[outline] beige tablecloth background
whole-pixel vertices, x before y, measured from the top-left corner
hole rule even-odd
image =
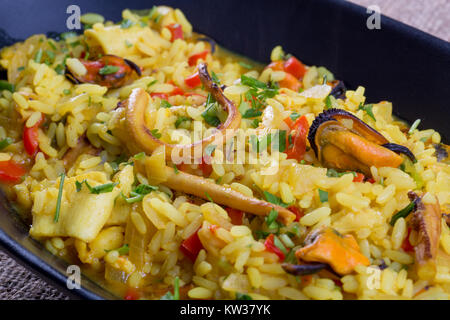
[[[372,5],[378,5],[382,13],[450,42],[450,0],[350,0],[365,7]],[[68,299],[68,297],[52,286],[42,280],[19,265],[0,250],[0,299]]]

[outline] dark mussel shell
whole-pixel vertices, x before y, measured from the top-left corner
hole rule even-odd
[[[215,41],[216,40],[214,40],[210,38],[205,36],[206,37],[201,37],[196,40],[201,41],[208,42],[211,46],[211,54],[214,54],[216,50],[216,45],[217,45]]]
[[[97,61],[102,61],[105,65],[109,65],[108,60],[113,60],[120,61],[120,64],[130,69],[128,71],[121,73],[105,75],[97,77],[95,81],[88,81],[73,74],[66,65],[65,71],[65,75],[68,80],[75,84],[78,84],[87,82],[101,84],[111,88],[115,88],[119,87],[124,84],[118,80],[126,81],[125,77],[131,76],[132,71],[135,71],[140,77],[142,73],[140,67],[133,62],[127,59],[122,58],[114,55],[102,55]],[[82,63],[84,64],[95,63],[96,61],[90,60]],[[116,63],[111,65],[117,65]],[[107,83],[110,82],[110,85]]]
[[[449,157],[449,150],[450,150],[449,146],[448,146],[444,144],[434,144],[433,147],[435,148],[435,152],[437,159],[438,162],[441,162],[445,160]]]
[[[339,80],[337,80],[332,82],[333,87],[330,93],[330,95],[331,95],[337,99],[343,99],[345,98],[345,94],[347,90],[345,85],[343,81]]]
[[[400,145],[392,143],[386,143],[388,144],[383,144],[382,146],[394,152],[406,155],[413,163],[416,163],[417,161],[414,155],[407,147]]]
[[[133,62],[127,59],[123,59],[126,64],[138,74],[138,76],[141,76],[142,75],[141,68]]]
[[[282,267],[286,272],[297,276],[301,276],[314,274],[319,272],[324,269],[328,266],[327,264],[319,263],[297,264],[282,263]]]
[[[317,131],[322,124],[328,121],[338,121],[345,118],[353,120],[355,125],[353,129],[359,134],[365,138],[369,140],[378,144],[384,144],[389,143],[387,139],[377,131],[355,116],[349,112],[341,109],[332,108],[325,111],[318,115],[313,122],[309,130],[308,137],[309,142],[317,158],[319,152],[318,147],[315,142],[315,138]]]

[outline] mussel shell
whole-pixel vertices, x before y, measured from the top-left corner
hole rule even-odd
[[[433,147],[435,148],[435,152],[437,159],[438,162],[441,162],[447,160],[449,156],[449,150],[450,150],[449,146],[442,144],[434,144]]]
[[[331,95],[337,99],[343,99],[345,98],[345,94],[347,90],[345,85],[343,81],[339,80],[337,80],[337,83],[333,88],[330,93],[330,95]]]
[[[126,64],[138,74],[138,76],[141,76],[142,74],[141,69],[138,65],[131,61],[127,59],[123,59]]]
[[[400,145],[392,143],[386,143],[388,144],[383,144],[382,146],[396,153],[404,154],[405,155],[409,158],[410,158],[413,163],[416,163],[417,161],[414,155],[407,147]]]
[[[327,264],[321,263],[296,264],[283,263],[282,268],[288,273],[299,276],[309,275],[314,274],[319,272],[327,267]]]
[[[211,46],[211,54],[214,54],[216,50],[216,45],[217,45],[215,41],[215,40],[212,39],[206,36],[202,37],[201,37],[197,39],[197,41],[201,41],[208,42]]]
[[[319,154],[319,150],[317,144],[316,146],[315,138],[318,128],[323,124],[328,121],[337,121],[340,119],[345,118],[353,120],[355,124],[354,129],[359,134],[365,138],[371,141],[379,144],[383,144],[388,143],[387,139],[377,131],[355,116],[349,112],[341,109],[332,108],[325,111],[318,115],[313,122],[309,130],[308,137],[311,146],[315,153],[317,158]]]

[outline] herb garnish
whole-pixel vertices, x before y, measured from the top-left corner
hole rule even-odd
[[[56,207],[54,218],[54,222],[57,223],[59,219],[61,204],[62,197],[63,191],[64,182],[65,178],[65,174],[61,172],[60,179],[59,189],[58,193]]]

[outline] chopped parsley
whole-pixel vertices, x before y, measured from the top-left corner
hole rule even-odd
[[[7,137],[8,138],[5,138],[1,140],[0,141],[0,150],[2,150],[7,147],[14,142],[13,141],[11,138]]]
[[[335,169],[330,168],[328,169],[327,170],[326,175],[329,177],[342,177],[344,175],[349,174],[351,173],[355,178],[357,174],[357,173],[353,171],[341,172],[336,171]]]
[[[266,200],[267,201],[273,204],[278,205],[283,207],[287,207],[290,205],[285,203],[280,198],[275,195],[274,195],[267,191],[263,191],[264,196]]]
[[[319,197],[319,198],[322,203],[327,202],[328,202],[328,192],[324,191],[325,190],[318,189]]]
[[[276,210],[272,209],[269,213],[269,214],[265,219],[265,221],[269,229],[274,229],[278,228],[278,223],[276,222],[277,216],[278,218],[278,213]]]
[[[375,122],[376,120],[376,119],[373,113],[373,104],[371,104],[363,105],[361,102],[357,110],[364,110]]]
[[[125,244],[121,247],[116,249],[110,250],[105,249],[105,252],[116,251],[120,254],[118,255],[125,255],[129,253],[129,245],[127,244]]]
[[[34,61],[37,63],[41,63],[42,58],[43,54],[43,51],[40,47],[36,53],[35,52]]]
[[[393,226],[395,225],[396,221],[400,218],[405,218],[412,212],[415,207],[415,202],[413,201],[404,208],[398,212],[391,218],[390,225]]]
[[[208,200],[213,203],[214,203],[214,202],[210,195],[206,192],[205,191],[205,195]]]
[[[132,43],[127,40],[125,40],[125,46],[128,48],[130,48],[134,45]]]
[[[108,183],[100,185],[93,187],[88,183],[86,179],[81,182],[75,181],[77,193],[78,192],[80,192],[84,183],[89,190],[91,194],[98,194],[112,192],[114,188],[119,183]]]
[[[179,277],[177,276],[174,281],[174,292],[173,294],[169,291],[164,295],[159,299],[161,300],[178,300],[180,299],[179,284]]]
[[[183,116],[179,116],[181,117],[178,117],[175,123],[175,127],[178,128],[189,129],[189,128],[191,124],[191,119],[187,117]]]
[[[11,92],[14,92],[15,88],[15,86],[14,85],[10,83],[5,80],[0,80],[0,88],[1,92],[3,90],[7,90]]]
[[[119,71],[119,67],[118,66],[106,65],[100,69],[99,72],[100,75],[107,75],[117,73],[115,72]]]
[[[161,100],[161,102],[160,107],[163,108],[170,108],[173,106],[166,100]]]
[[[162,134],[161,136],[161,133],[159,133],[158,129],[154,129],[150,130],[151,135],[157,139],[161,138]]]
[[[131,27],[134,23],[134,22],[129,19],[126,19],[122,21],[120,27],[123,29],[127,29]]]
[[[67,89],[64,89],[63,92],[64,95],[70,95],[71,94],[71,90]]]
[[[238,63],[239,65],[246,69],[252,69],[253,67],[252,65],[241,61],[241,62]]]
[[[130,193],[130,197],[128,198],[123,195],[123,192],[122,195],[123,199],[129,204],[139,202],[143,199],[145,195],[149,194],[150,192],[155,191],[159,189],[157,186],[154,186],[146,184],[140,184],[140,185],[133,189]]]
[[[298,119],[301,115],[299,113],[295,112],[294,112],[290,114],[290,117],[292,121],[294,121]]]
[[[253,300],[250,295],[242,293],[236,292],[236,300]]]

